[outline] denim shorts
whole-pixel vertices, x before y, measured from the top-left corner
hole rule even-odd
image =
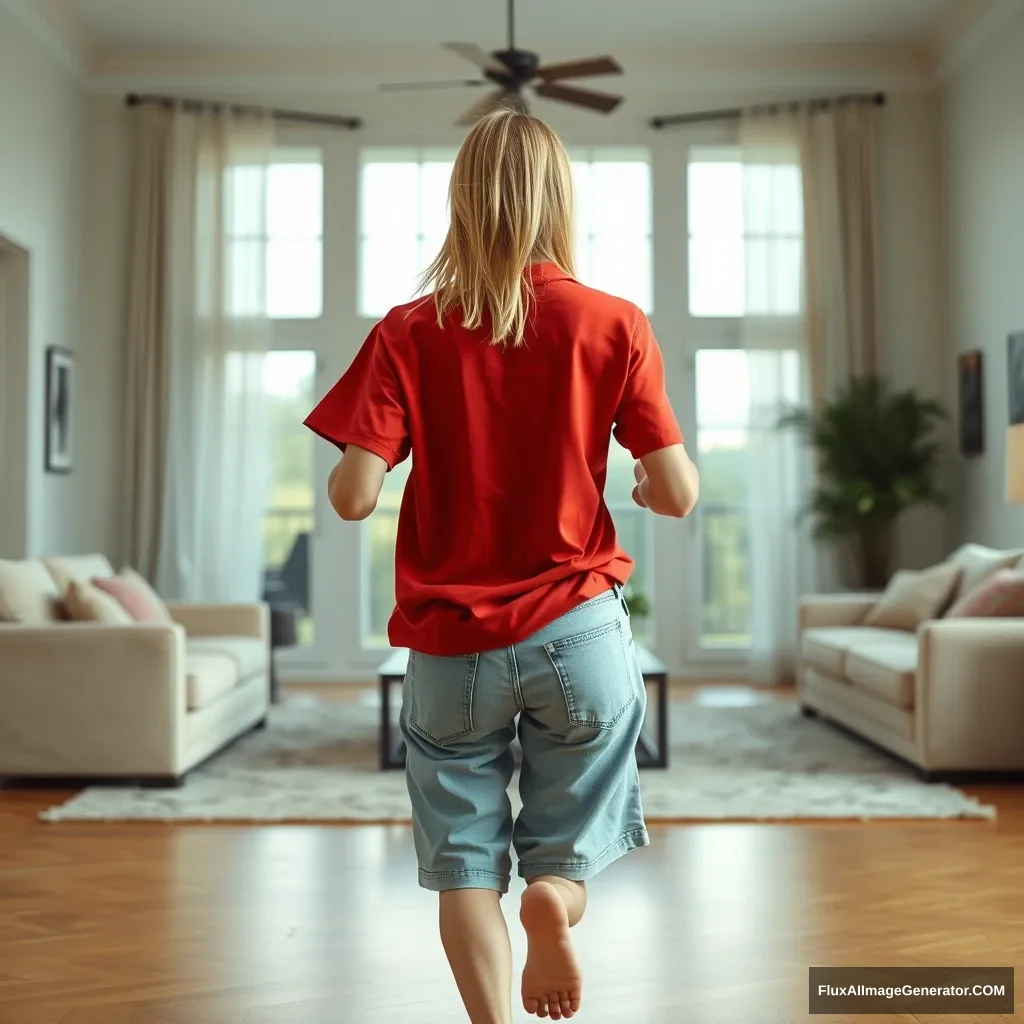
[[[484,888],[507,892],[511,873],[510,846],[516,849],[519,876],[554,875],[583,882],[629,851],[649,844],[642,811],[635,748],[646,710],[645,688],[621,591],[617,588],[578,606],[526,640],[506,648],[455,657],[435,657],[411,651],[404,683],[401,729],[407,748],[406,776],[411,799],[420,884],[427,889]],[[508,791],[515,769],[513,742],[517,735],[523,754],[518,786],[522,808],[515,821]]]

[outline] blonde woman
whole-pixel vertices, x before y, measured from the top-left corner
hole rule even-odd
[[[472,1024],[511,1023],[511,952],[499,900],[509,887],[512,846],[525,884],[520,913],[530,949],[521,982],[524,1008],[539,1017],[572,1018],[580,1008],[583,981],[569,932],[585,913],[586,881],[624,853],[647,844],[634,750],[645,712],[645,693],[622,591],[634,564],[619,545],[603,494],[612,435],[637,458],[635,502],[657,514],[681,517],[694,508],[699,484],[665,391],[662,357],[646,317],[635,305],[583,286],[574,279],[572,174],[567,154],[556,134],[540,120],[504,110],[479,121],[460,148],[450,183],[450,232],[427,273],[428,297],[393,310],[373,329],[350,368],[305,422],[344,452],[329,479],[330,502],[343,520],[364,520],[374,509],[387,470],[413,455],[400,513],[396,551],[396,608],[388,630],[392,645],[410,649],[401,720],[421,886],[440,893],[441,940]],[[514,766],[512,744],[517,734],[522,748],[521,812],[514,822],[508,792]]]

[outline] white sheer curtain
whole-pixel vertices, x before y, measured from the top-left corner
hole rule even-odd
[[[150,109],[142,138],[160,146],[155,155],[142,152],[135,206],[135,249],[148,257],[149,272],[133,277],[129,336],[128,433],[137,432],[129,447],[127,493],[130,561],[139,566],[167,599],[222,602],[254,600],[260,596],[262,571],[261,526],[269,483],[269,442],[262,366],[272,338],[272,325],[266,314],[266,182],[273,141],[272,123],[266,118]],[[154,416],[147,400],[159,395],[160,415]]]
[[[783,412],[808,400],[804,313],[804,263],[802,187],[799,150],[795,137],[785,121],[751,118],[744,120],[741,133],[745,253],[745,309],[741,343],[747,354],[748,394],[748,426],[749,546],[751,566],[751,668],[754,679],[764,684],[776,684],[792,677],[796,643],[796,610],[801,595],[814,589],[814,554],[807,532],[798,521],[811,477],[809,456],[793,434],[775,429]]]

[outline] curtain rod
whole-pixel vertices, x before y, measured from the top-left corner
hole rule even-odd
[[[277,109],[266,109],[257,106],[178,98],[158,95],[141,95],[132,93],[125,97],[125,105],[130,108],[146,105],[155,105],[165,107],[177,107],[191,112],[227,110],[237,114],[247,114],[262,113],[268,114],[276,120],[321,125],[355,130],[363,125],[362,119],[357,117]]]
[[[887,96],[884,92],[873,94],[858,94],[811,100],[759,105],[748,108],[733,108],[674,115],[653,117],[649,121],[650,128],[659,129],[677,125],[740,120],[749,110],[764,110],[773,114],[787,109],[795,112],[804,107],[812,111],[826,110],[832,107],[853,104],[873,105],[881,107],[887,104]]]

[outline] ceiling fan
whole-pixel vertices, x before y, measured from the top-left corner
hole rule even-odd
[[[381,91],[405,91],[485,86],[493,83],[498,88],[472,106],[456,123],[460,125],[469,125],[493,110],[506,106],[526,112],[527,107],[522,91],[529,85],[538,96],[606,114],[612,112],[623,100],[620,96],[564,84],[564,80],[622,73],[622,68],[613,58],[606,56],[544,66],[535,52],[516,48],[515,42],[515,0],[508,0],[508,47],[488,54],[478,44],[454,42],[442,44],[444,48],[458,54],[476,65],[484,77],[471,79],[384,84],[380,86]]]

